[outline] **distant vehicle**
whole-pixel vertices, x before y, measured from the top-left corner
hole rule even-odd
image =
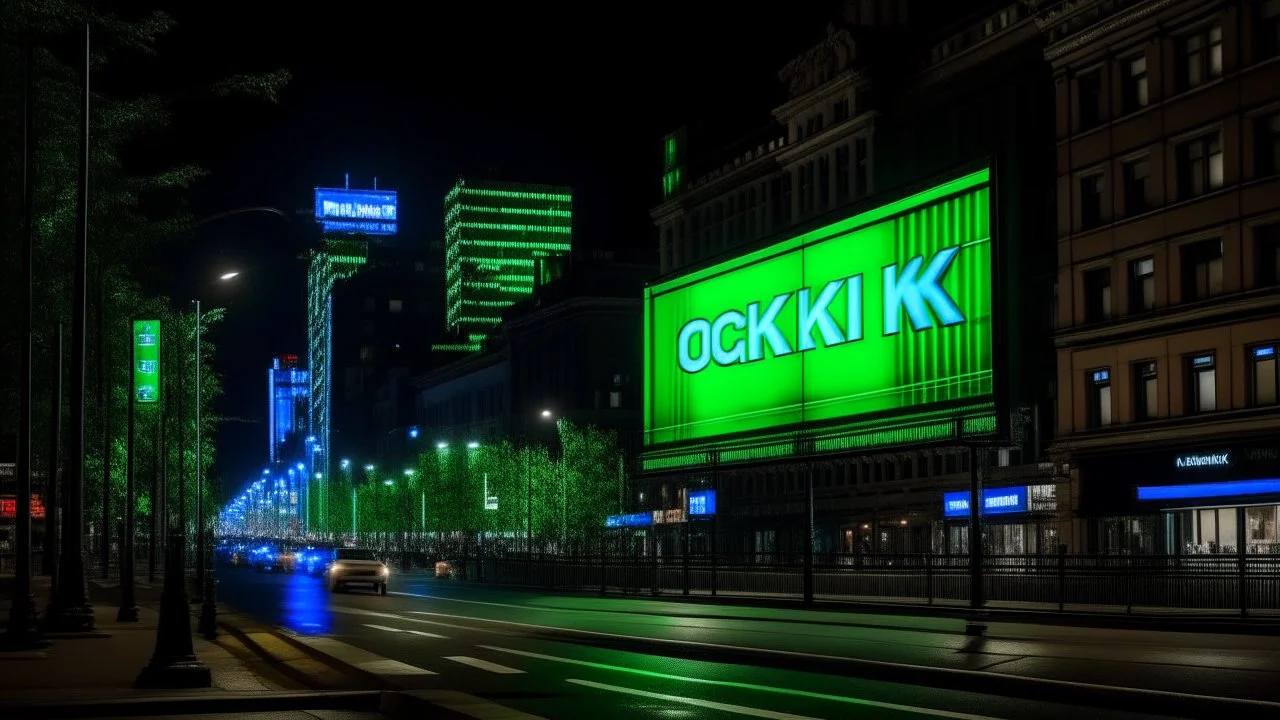
[[[330,592],[337,592],[350,585],[369,585],[381,595],[386,595],[389,570],[386,564],[376,559],[371,549],[341,548],[336,551],[335,559],[327,571],[327,586]]]
[[[305,574],[314,576],[326,574],[329,567],[334,561],[336,554],[336,549],[327,545],[309,545],[304,548],[300,548],[296,554],[297,569]]]
[[[254,550],[251,554],[251,564],[257,572],[279,572],[292,573],[296,569],[297,563],[296,553],[291,547],[285,546],[264,545]]]

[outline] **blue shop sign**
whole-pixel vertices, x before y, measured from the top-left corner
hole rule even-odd
[[[983,503],[981,515],[992,515],[1028,512],[1028,488],[1024,486],[1014,487],[982,489]],[[970,493],[966,491],[944,493],[944,518],[968,518],[970,511]]]
[[[711,516],[716,514],[716,491],[708,489],[704,490],[690,491],[688,498],[688,515],[693,516]]]
[[[605,527],[642,527],[652,525],[653,519],[652,513],[630,513],[632,514],[613,515],[606,518]]]

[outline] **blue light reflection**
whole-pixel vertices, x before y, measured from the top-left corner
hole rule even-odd
[[[285,589],[282,625],[286,628],[300,634],[311,635],[326,634],[332,630],[332,615],[329,609],[329,594],[326,590],[323,579],[308,576],[299,572],[288,577]]]

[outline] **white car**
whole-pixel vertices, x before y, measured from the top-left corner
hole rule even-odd
[[[336,557],[327,570],[327,587],[330,592],[337,592],[349,585],[369,585],[381,595],[386,595],[389,570],[386,564],[376,559],[371,550],[350,548],[341,548],[336,551]]]

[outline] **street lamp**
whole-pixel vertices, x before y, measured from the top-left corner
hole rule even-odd
[[[527,553],[530,559],[532,559],[532,473],[531,462],[532,458],[530,454],[526,458],[526,484],[527,496],[526,500],[527,520],[527,534],[526,538],[527,546]],[[542,409],[539,414],[542,419],[547,420],[554,417],[553,412],[549,409]]]
[[[229,271],[221,275],[219,279],[222,281],[226,281],[236,277],[241,273],[238,271]]]

